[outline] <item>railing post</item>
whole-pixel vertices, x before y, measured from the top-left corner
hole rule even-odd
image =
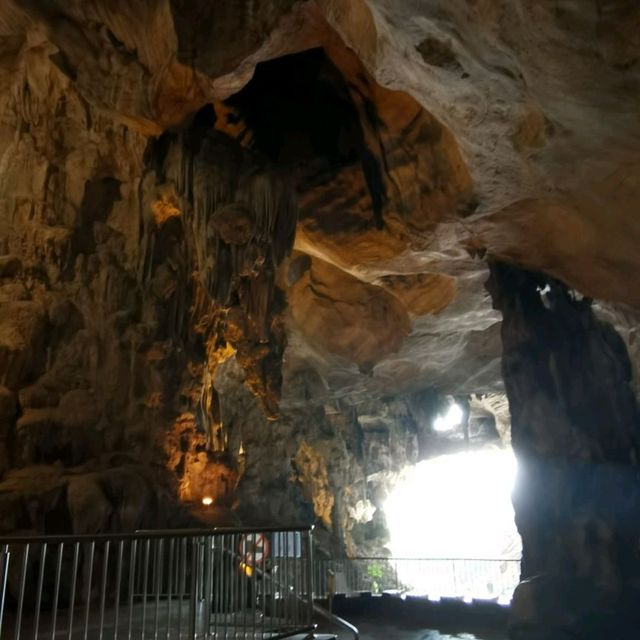
[[[47,542],[41,545],[39,565],[37,593],[36,600],[34,631],[34,637],[37,638],[38,634],[40,619],[40,613],[42,602],[42,595],[44,580],[47,546]]]
[[[308,598],[308,621],[309,626],[312,622],[313,618],[313,606],[314,602],[313,583],[313,569],[314,563],[313,540],[313,526],[311,526],[307,533],[308,547],[307,574],[308,578],[307,582]]]
[[[178,547],[178,566],[177,570],[178,586],[178,623],[177,636],[178,640],[181,640],[182,636],[182,616],[183,598],[185,591],[187,556],[187,538],[183,538],[179,540]]]
[[[80,542],[76,541],[74,544],[73,563],[72,568],[72,575],[70,591],[70,603],[68,609],[69,613],[68,628],[68,639],[71,640],[73,633],[73,624],[75,609],[76,589],[78,565],[79,561]]]
[[[452,560],[452,572],[453,580],[454,592],[452,595],[456,596],[457,594],[457,582],[456,569],[456,565],[455,560]]]
[[[59,598],[63,556],[64,552],[64,543],[61,542],[58,547],[58,553],[56,567],[55,584],[52,608],[51,636],[53,640],[55,640]],[[2,615],[0,610],[0,638],[1,636],[1,619]]]
[[[160,596],[162,591],[164,551],[164,542],[163,537],[155,540],[154,556],[155,568],[154,572],[155,594],[154,628],[154,632],[153,636],[154,640],[158,640],[159,615],[160,603]]]
[[[8,576],[10,556],[9,547],[8,545],[3,545],[1,556],[2,563],[0,571],[0,637],[2,637],[2,628],[6,598],[6,591]]]
[[[127,636],[127,640],[131,640],[132,634],[134,607],[135,587],[137,552],[137,540],[132,540],[130,547],[129,579],[128,589],[129,589],[128,597],[129,605],[128,619]]]
[[[212,598],[212,578],[213,574],[212,565],[212,556],[213,536],[206,536],[205,540],[203,566],[204,574],[203,578],[204,600],[204,623],[205,627],[204,632],[205,638],[208,638],[210,632],[211,622]]]
[[[29,553],[30,551],[30,544],[26,544],[23,549],[22,565],[21,572],[18,605],[16,616],[15,639],[20,640],[25,592],[27,574]]]
[[[91,603],[91,597],[93,573],[96,543],[94,538],[89,544],[89,554],[87,559],[86,553],[82,560],[86,565],[85,574],[87,582],[87,587],[85,595],[85,600],[84,631],[83,636],[84,640],[88,640]]]
[[[102,640],[104,627],[107,590],[107,584],[108,568],[110,545],[110,541],[107,540],[104,545],[103,550],[103,559],[102,576],[100,592],[100,611],[99,634],[99,640]]]
[[[121,593],[121,584],[124,555],[124,541],[120,540],[118,544],[118,550],[116,576],[115,598],[114,615],[114,631],[113,640],[117,640],[119,629],[120,603]],[[53,625],[54,629],[55,625]]]
[[[197,538],[192,538],[192,549],[190,601],[188,631],[188,637],[192,640],[196,638],[196,622],[198,599],[199,573],[198,560],[198,555],[199,542]]]

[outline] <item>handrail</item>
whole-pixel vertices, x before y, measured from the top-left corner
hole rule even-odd
[[[258,566],[254,566],[253,569],[256,573],[256,575],[261,575],[263,579],[267,580],[276,585],[281,590],[284,586],[288,593],[289,589],[288,586],[283,585],[279,579],[268,573]],[[310,609],[311,610],[315,608],[313,601],[313,593],[310,594],[310,600],[306,600],[297,594],[293,596],[300,602],[306,606],[311,604]],[[300,632],[309,631],[314,631],[317,625],[310,626],[312,627],[299,630]],[[281,636],[273,637],[269,640],[279,640],[280,637],[287,637],[287,635],[283,635]],[[234,556],[238,556],[233,551]],[[310,585],[311,588],[314,585]],[[357,636],[355,640],[358,640]]]
[[[434,597],[454,594],[466,597],[485,597],[487,593],[492,597],[496,596],[502,600],[511,599],[513,592],[519,581],[520,560],[513,558],[401,558],[376,556],[378,557],[326,558],[316,559],[315,592],[322,597],[331,597],[334,593],[381,592],[390,590],[407,592],[416,591],[427,593]]]
[[[314,529],[314,525],[300,525],[302,526],[278,527],[221,527],[194,529],[165,529],[137,530],[131,533],[62,534],[54,535],[0,536],[0,545],[15,544],[34,544],[45,543],[49,544],[83,542],[119,541],[176,537],[189,538],[225,534],[236,534],[292,532],[309,532]]]
[[[357,627],[339,616],[329,611],[320,605],[313,601],[313,594],[309,594],[309,600],[295,594],[295,596],[298,600],[306,605],[311,604],[312,610],[337,626],[349,632],[353,635],[354,640],[359,640],[359,631]],[[258,567],[255,567],[256,573],[275,584],[280,588],[283,586],[279,580],[272,575],[267,573]],[[272,638],[269,640],[278,640],[278,638]],[[310,630],[315,629],[315,626]]]
[[[357,627],[349,622],[318,604],[314,602],[313,607],[314,611],[331,622],[353,634],[354,640],[359,640],[359,631]]]
[[[23,640],[26,635],[37,637],[38,630],[46,623],[48,634],[83,632],[86,640],[90,627],[97,625],[101,638],[105,628],[132,638],[144,637],[145,631],[171,638],[218,638],[220,634],[245,637],[247,630],[255,637],[272,640],[314,631],[312,600],[302,598],[302,593],[312,594],[312,525],[298,527],[226,527],[138,531],[132,533],[83,535],[13,535],[0,537],[0,635],[4,637],[3,623],[13,625],[16,639]],[[238,553],[247,544],[245,534],[265,534],[273,548],[281,533],[287,539],[292,532],[303,536],[279,543],[287,555],[287,549],[298,549],[299,554],[284,561],[288,572],[276,581],[259,567],[256,545],[246,547],[246,552]],[[14,577],[14,599],[7,597],[4,587],[9,577],[9,562],[18,570]],[[53,586],[52,614],[41,615],[46,598],[42,595],[51,582]],[[267,577],[262,585],[256,579],[259,573]],[[292,608],[287,605],[286,598],[296,603]],[[35,572],[38,580],[30,579]]]
[[[521,558],[507,558],[503,557],[499,558],[493,557],[480,558],[476,557],[443,557],[435,556],[413,557],[389,556],[357,556],[353,557],[341,556],[342,557],[319,558],[318,560],[322,562],[358,561],[362,560],[373,561],[450,561],[506,562],[521,562]]]
[[[315,631],[317,625],[311,625],[313,626],[304,627],[276,635],[269,636],[269,640],[283,640],[299,634],[307,632],[310,634]]]

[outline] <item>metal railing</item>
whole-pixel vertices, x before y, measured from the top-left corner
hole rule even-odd
[[[315,612],[334,626],[349,633],[353,638],[353,640],[359,640],[359,631],[357,627],[333,612],[316,603],[313,606]]]
[[[169,640],[204,638],[278,639],[313,630],[312,529],[302,528],[223,529],[176,531],[153,531],[119,535],[23,537],[0,538],[0,638],[33,639],[101,640],[108,638],[127,640],[151,638]]]
[[[314,591],[317,597],[326,598],[336,593],[351,594],[361,592],[381,593],[387,591],[425,595],[431,598],[449,597],[495,599],[503,603],[509,603],[520,578],[520,561],[515,559],[415,558],[391,558],[372,557],[366,558],[318,559],[314,565]]]

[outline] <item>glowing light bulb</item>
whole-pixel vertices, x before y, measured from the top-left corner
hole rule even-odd
[[[206,506],[210,506],[214,501],[212,497],[208,496],[206,496],[202,498],[202,504]]]

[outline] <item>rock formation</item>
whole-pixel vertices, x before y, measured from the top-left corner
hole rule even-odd
[[[591,308],[591,302],[552,278],[494,262],[488,286],[496,306],[502,311],[503,363],[504,378],[511,409],[513,446],[518,458],[518,480],[514,495],[517,526],[523,540],[522,577],[526,580],[516,589],[513,627],[524,635],[540,633],[572,634],[579,638],[619,637],[637,626],[637,608],[634,603],[640,566],[637,552],[640,524],[636,515],[640,496],[638,464],[640,449],[640,410],[631,386],[631,366],[625,345],[612,326],[597,319]]]

